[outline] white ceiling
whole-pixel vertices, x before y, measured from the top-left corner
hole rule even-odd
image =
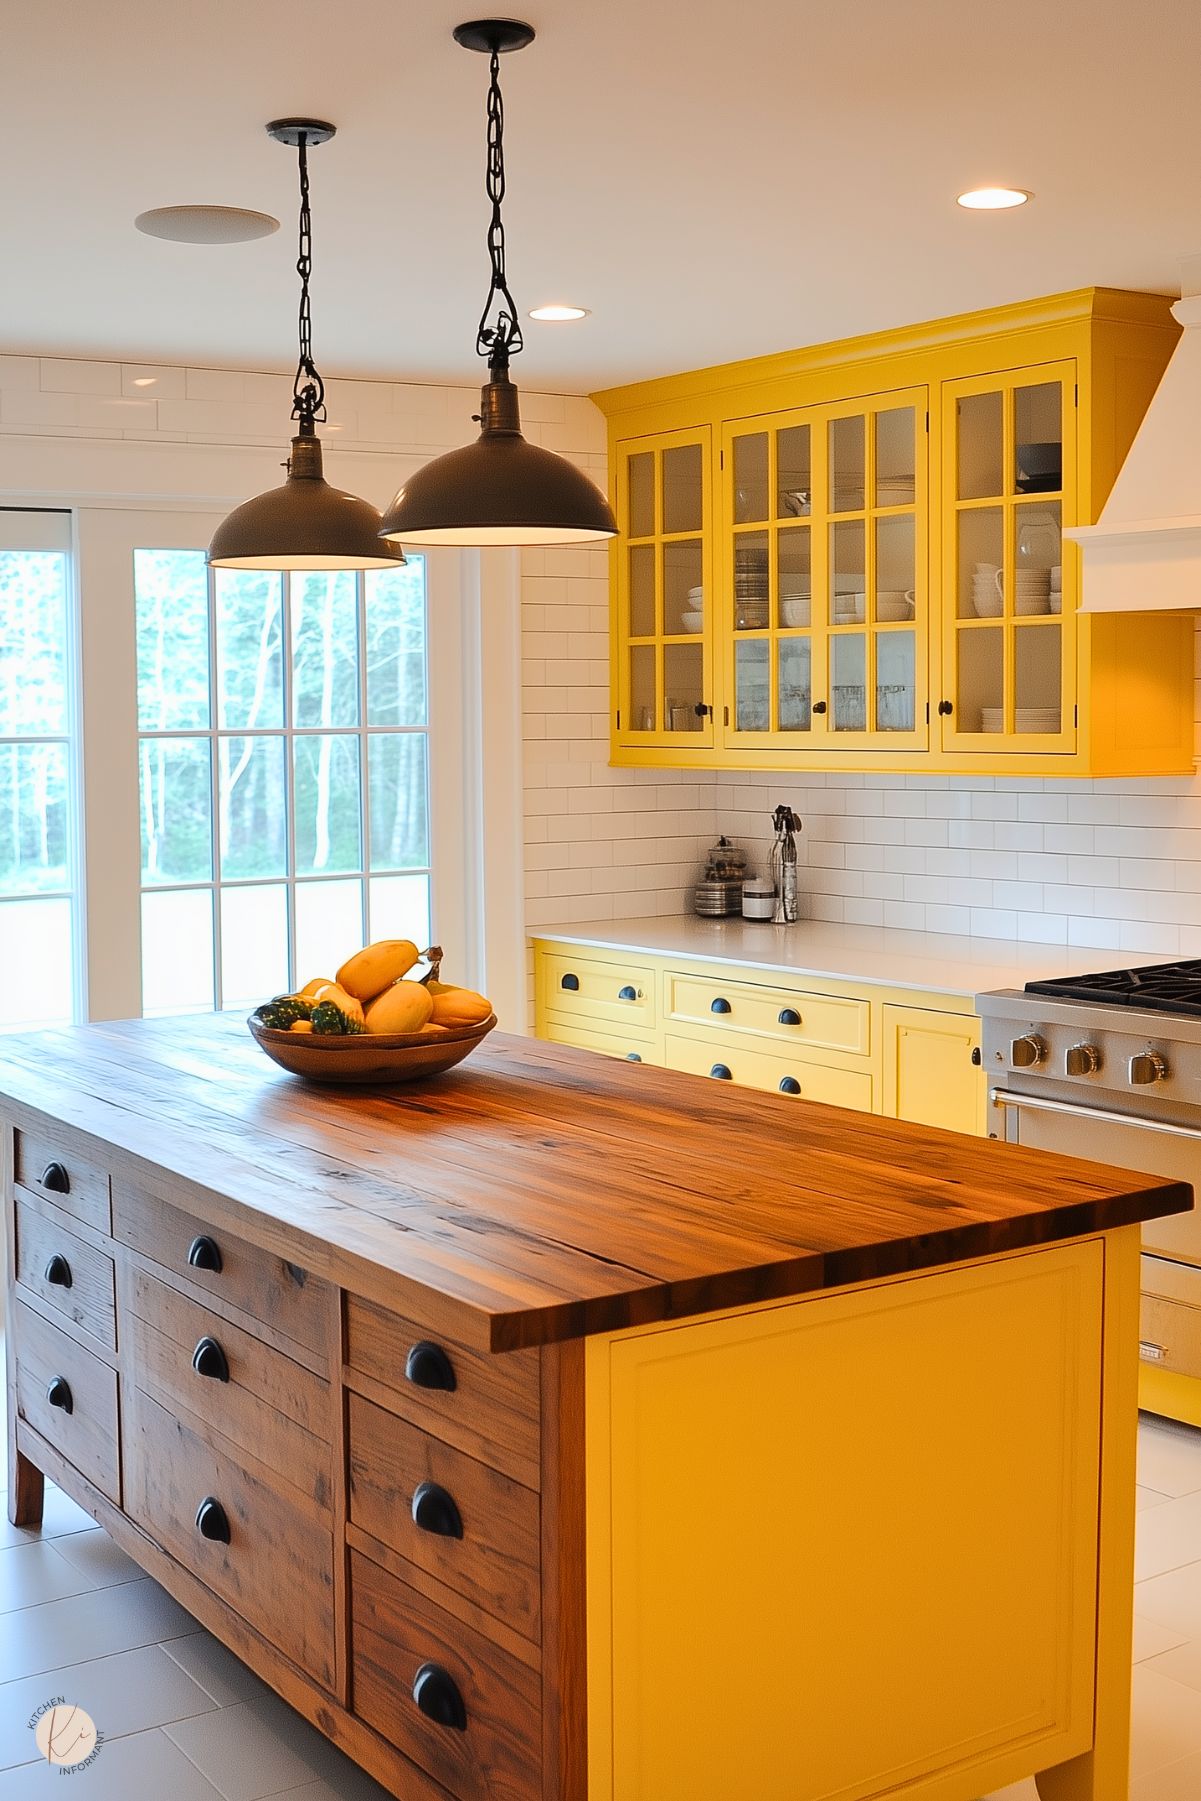
[[[530,0],[538,42],[506,63],[509,272],[521,308],[564,297],[593,309],[581,325],[530,324],[517,375],[527,386],[575,391],[1092,283],[1179,292],[1179,257],[1201,249],[1201,3],[1191,0],[875,0],[742,0]],[[327,373],[474,381],[474,330],[486,288],[483,152],[486,62],[454,46],[449,30],[470,9],[451,0],[213,0],[187,7],[146,0],[10,4],[4,18],[5,175],[0,194],[0,349],[263,368],[288,367],[295,336],[295,158],[261,129],[276,114],[317,114],[338,124],[338,138],[313,154],[315,349]],[[227,203],[278,215],[282,231],[260,242],[216,248],[169,245],[134,232],[135,213],[176,202]],[[971,215],[953,205],[960,189],[997,181],[1034,189],[1035,203],[1008,215]]]

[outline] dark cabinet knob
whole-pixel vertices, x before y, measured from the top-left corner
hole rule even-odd
[[[951,716],[954,710],[952,701],[947,700],[941,700],[938,704],[937,711],[940,716],[947,717]]]
[[[193,1240],[188,1250],[187,1259],[189,1266],[214,1273],[220,1273],[223,1267],[223,1262],[220,1248],[212,1238],[206,1235],[200,1235]]]
[[[823,715],[827,712],[827,703],[824,701],[814,701],[810,710],[815,714]]]
[[[420,1529],[435,1535],[462,1539],[463,1535],[463,1524],[457,1504],[447,1490],[436,1483],[425,1481],[418,1486],[413,1495],[411,1508],[413,1520]]]
[[[982,1063],[982,1055],[981,1048],[979,1046],[972,1048],[971,1057],[971,1062],[973,1066],[979,1067]]]
[[[637,1063],[642,1063],[642,1056],[638,1053],[632,1051],[626,1054],[626,1060]]]
[[[201,1535],[211,1541],[229,1544],[231,1537],[230,1526],[227,1514],[221,1503],[211,1496],[207,1496],[200,1504],[197,1511],[195,1523]]]
[[[572,973],[566,973],[561,979],[561,989],[575,992],[579,990],[579,980],[578,976]]]
[[[434,1663],[428,1662],[419,1667],[413,1685],[413,1698],[421,1712],[439,1725],[461,1731],[466,1729],[467,1721],[466,1708],[459,1688],[448,1672]]]
[[[792,1076],[784,1076],[779,1083],[779,1092],[798,1096],[801,1092],[800,1082]]]
[[[794,1027],[801,1025],[801,1016],[794,1008],[784,1007],[778,1015],[778,1024]]]
[[[40,1181],[42,1187],[52,1192],[64,1194],[70,1193],[70,1182],[67,1170],[61,1162],[51,1161],[43,1172]]]
[[[711,1077],[723,1080],[732,1080],[732,1073],[728,1066],[721,1063],[715,1063],[709,1072]]]
[[[732,1010],[731,1005],[724,997],[717,997],[711,1003],[711,1013],[722,1015],[730,1014]]]
[[[458,1387],[454,1369],[445,1351],[439,1346],[429,1341],[420,1341],[409,1349],[405,1367],[406,1379],[418,1386],[428,1389],[453,1391]]]
[[[623,1001],[634,1001],[637,997],[635,987],[628,985],[624,985],[619,991],[618,998]]]
[[[231,1379],[227,1358],[221,1346],[214,1338],[206,1335],[199,1340],[194,1350],[192,1358],[192,1366],[195,1372],[202,1377],[226,1383]]]
[[[48,1284],[70,1289],[73,1283],[73,1278],[70,1266],[66,1259],[60,1254],[55,1253],[46,1264],[45,1279]]]
[[[73,1414],[73,1396],[68,1382],[61,1376],[55,1376],[51,1381],[46,1392],[46,1399],[50,1405],[68,1414]]]

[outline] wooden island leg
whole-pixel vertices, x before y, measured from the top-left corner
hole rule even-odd
[[[1137,1450],[1139,1276],[1140,1238],[1138,1228],[1125,1228],[1106,1235],[1105,1305],[1094,1747],[1088,1753],[1036,1775],[1040,1801],[1128,1801],[1134,1561],[1134,1521]]]
[[[9,1463],[8,1516],[12,1525],[19,1527],[40,1525],[43,1516],[44,1486],[44,1473],[12,1445]]]

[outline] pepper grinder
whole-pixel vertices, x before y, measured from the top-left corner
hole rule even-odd
[[[775,908],[772,917],[772,923],[795,923],[799,916],[796,834],[801,828],[801,822],[793,810],[785,805],[779,805],[773,813],[773,824],[776,835],[771,854],[771,864],[776,893]]]

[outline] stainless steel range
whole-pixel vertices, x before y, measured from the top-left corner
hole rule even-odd
[[[1189,1182],[1201,1193],[1201,960],[1028,983],[1024,991],[1005,990],[976,997],[983,1024],[983,1057],[990,1080],[990,1136]],[[1201,1210],[1146,1225],[1143,1236],[1141,1356],[1158,1368],[1201,1379]]]

